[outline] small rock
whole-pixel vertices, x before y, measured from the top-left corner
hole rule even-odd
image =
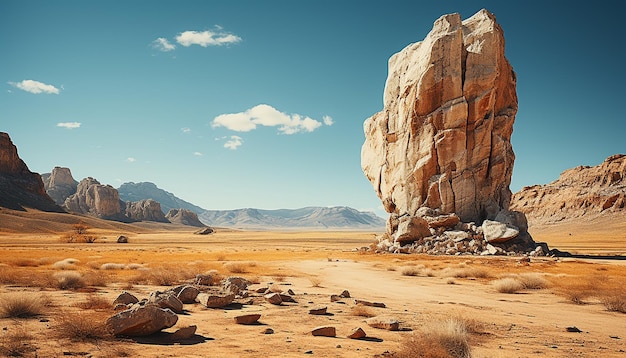
[[[349,298],[351,297],[349,292],[348,290],[344,290],[339,296],[345,298]]]
[[[192,325],[190,326],[181,328],[174,332],[171,337],[174,340],[182,340],[191,338],[196,333],[197,327],[196,325]]]
[[[288,289],[287,292],[288,295],[294,296],[295,294],[295,293],[292,289]]]
[[[329,326],[323,326],[315,328],[311,332],[313,336],[336,337],[336,331],[335,327]]]
[[[314,315],[326,315],[327,313],[327,307],[325,306],[321,307],[318,307],[312,308],[309,310],[309,314]]]
[[[242,315],[234,317],[235,322],[238,324],[248,325],[256,323],[260,318],[262,314],[245,314],[247,315]]]
[[[313,352],[312,350],[307,350],[309,351],[305,351],[304,354],[311,354],[312,356]]]
[[[338,295],[331,295],[330,297],[330,301],[332,302],[336,302],[340,300],[341,300],[342,297]]]
[[[266,294],[264,297],[266,301],[274,305],[281,305],[282,303],[282,299],[280,294],[276,293],[269,293],[271,294]]]
[[[262,294],[266,292],[267,292],[268,288],[269,287],[261,287],[255,290],[256,293],[260,293]]]
[[[192,286],[186,285],[188,286],[185,286],[178,292],[177,297],[183,304],[189,304],[194,303],[196,298],[200,292],[198,289]]]
[[[362,300],[355,299],[355,304],[358,305],[368,306],[380,308],[386,308],[386,306],[384,303],[380,302],[373,302]]]
[[[204,306],[208,308],[220,308],[228,305],[232,303],[236,295],[232,294],[223,296],[217,295],[210,295],[206,293],[201,293],[196,297],[196,302],[198,302]]]
[[[389,317],[373,317],[366,320],[366,322],[370,327],[392,331],[399,331],[399,322],[397,319]]]
[[[113,301],[113,306],[116,306],[117,304],[121,304],[125,305],[132,304],[139,302],[138,298],[128,292],[124,291]]]
[[[197,274],[194,283],[195,285],[208,286],[209,286],[213,285],[214,281],[214,276],[210,274]]]
[[[281,293],[278,295],[280,295],[282,302],[287,302],[296,303],[295,299],[291,296],[287,294],[283,294]]]
[[[128,237],[127,237],[123,235],[119,235],[117,239],[117,243],[128,243]]]
[[[569,326],[571,327],[567,327],[566,330],[568,332],[578,333],[583,332],[580,329],[575,326]]]
[[[362,328],[358,327],[359,328],[355,328],[347,337],[351,339],[361,339],[366,337],[366,333],[365,332]]]
[[[274,330],[271,328],[266,328],[262,331],[260,332],[263,334],[274,334]]]

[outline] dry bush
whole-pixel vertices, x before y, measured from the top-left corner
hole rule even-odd
[[[86,309],[93,310],[111,310],[112,306],[111,302],[105,298],[94,294],[89,294],[85,301],[74,304],[74,306],[83,309],[88,310]]]
[[[284,275],[274,275],[273,278],[274,281],[279,282],[285,282],[286,280],[286,276]]]
[[[105,263],[101,265],[100,265],[99,269],[102,270],[122,270],[126,269],[127,265],[118,263]]]
[[[75,269],[75,265],[80,262],[79,260],[71,258],[66,258],[66,259],[59,261],[58,261],[53,264],[53,268],[62,270]]]
[[[313,288],[314,287],[323,287],[321,286],[322,280],[318,277],[309,277],[309,280]]]
[[[241,274],[244,273],[248,273],[250,268],[255,267],[257,266],[256,262],[227,262],[223,265],[225,269],[231,273],[237,273]]]
[[[52,284],[57,288],[63,290],[74,290],[78,289],[83,288],[87,285],[85,280],[82,275],[78,272],[74,271],[66,271],[62,272],[57,272],[52,275]]]
[[[57,338],[69,339],[73,341],[78,341],[83,342],[105,340],[111,339],[112,335],[108,330],[105,323],[108,314],[99,314],[93,311],[88,312],[72,313],[66,313],[62,314],[56,319],[56,323],[52,327]]]
[[[17,325],[12,327],[5,327],[6,333],[3,334],[0,340],[0,355],[10,357],[20,357],[32,352],[36,351],[36,347],[31,344],[31,341],[35,338],[21,325]]]
[[[456,278],[471,278],[484,279],[491,278],[492,275],[487,269],[478,267],[466,267],[464,268],[452,269],[452,276]]]
[[[352,308],[350,314],[353,316],[367,317],[367,318],[376,316],[376,313],[369,307],[361,305],[357,305],[353,307]]]
[[[131,263],[125,266],[129,270],[137,270],[145,268],[144,265],[137,263]]]
[[[623,294],[607,294],[599,299],[608,311],[626,313],[626,295],[622,293]]]
[[[143,284],[165,286],[172,286],[183,283],[185,281],[195,278],[195,273],[188,268],[176,267],[156,267],[158,268],[143,269],[139,271],[139,275],[131,279],[130,282],[136,284]]]
[[[10,261],[9,264],[10,266],[21,267],[37,267],[41,264],[38,260],[27,258],[20,258]]]
[[[14,285],[19,283],[23,281],[23,273],[19,270],[12,268],[7,267],[3,267],[0,271],[0,284],[7,285]]]
[[[412,266],[406,266],[408,267],[403,267],[401,270],[401,274],[404,276],[419,276],[420,274],[420,268]]]
[[[17,292],[13,293],[9,293],[5,294],[0,297],[0,317],[5,318],[29,318],[41,315],[44,311],[45,303],[40,296],[29,292]]]
[[[101,272],[93,271],[89,271],[84,274],[84,276],[85,282],[87,286],[100,287],[105,287],[108,285],[109,281],[109,277],[103,273]]]
[[[446,279],[446,283],[449,284],[455,284],[456,282],[454,278],[452,277],[450,277]]]
[[[546,288],[550,285],[549,281],[545,278],[543,274],[534,272],[527,273],[522,273],[514,277],[523,284],[525,289],[542,289]]]
[[[387,271],[395,271],[398,269],[394,266],[388,266],[387,269]]]
[[[469,343],[468,333],[465,321],[454,318],[434,322],[428,325],[420,332],[413,333],[404,340],[401,350],[395,354],[397,357],[434,358],[452,357],[453,358],[469,358],[471,355],[471,349]]]
[[[518,280],[510,277],[506,277],[501,279],[495,280],[491,282],[492,284],[498,292],[503,293],[511,294],[516,293],[524,289],[524,284]]]

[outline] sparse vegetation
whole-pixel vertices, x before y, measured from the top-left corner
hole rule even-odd
[[[626,295],[623,293],[612,293],[614,294],[607,293],[600,299],[605,308],[609,311],[615,312],[626,313]]]
[[[369,307],[361,305],[357,305],[351,308],[350,314],[353,316],[367,317],[367,318],[376,316],[376,313]]]
[[[250,268],[255,267],[257,266],[256,262],[227,262],[223,265],[225,269],[231,273],[240,273],[238,274],[248,273]]]
[[[54,284],[56,288],[63,290],[74,290],[82,288],[86,286],[86,282],[82,275],[78,272],[74,271],[66,271],[62,272],[57,272],[52,275],[53,284]]]
[[[59,261],[58,261],[53,264],[53,268],[55,269],[62,270],[72,270],[77,266],[75,265],[81,261],[73,258],[66,258],[66,259]]]
[[[7,293],[0,296],[0,317],[5,318],[29,318],[41,315],[44,311],[44,303],[39,295],[28,292],[17,292],[15,293]]]
[[[89,226],[82,221],[72,226],[72,231],[66,234],[62,235],[59,239],[59,241],[69,243],[92,243],[96,242],[98,238],[96,236],[88,234]]]
[[[408,267],[403,267],[401,270],[401,274],[404,276],[419,276],[420,274],[420,268],[412,266],[406,266]]]
[[[98,314],[93,312],[84,313],[64,313],[57,318],[56,323],[53,327],[56,337],[82,342],[95,341],[111,339],[112,337],[105,324],[105,315]]]
[[[112,304],[106,299],[100,296],[93,294],[89,294],[85,300],[74,305],[84,310],[107,310],[112,308]]]
[[[455,318],[452,318],[440,321],[436,321],[426,326],[421,332],[417,332],[410,335],[404,340],[401,350],[394,355],[399,358],[443,358],[447,357],[456,358],[469,358],[471,354],[466,323],[462,320]]]
[[[527,273],[522,273],[514,277],[523,284],[525,289],[530,289],[534,290],[539,289],[543,289],[549,286],[549,281],[545,278],[543,274],[534,272]]]
[[[524,284],[518,280],[511,277],[507,277],[493,281],[492,280],[492,284],[498,292],[502,293],[513,294],[518,292],[524,289]]]
[[[2,334],[0,341],[0,355],[10,357],[20,357],[37,350],[31,343],[34,338],[22,325],[15,325],[10,327],[5,327],[6,333]]]
[[[173,286],[194,278],[196,273],[187,267],[158,267],[154,268],[137,270],[140,273],[128,282],[135,284],[147,284],[165,286]]]
[[[321,287],[322,280],[318,277],[309,277],[309,281],[310,281],[312,287]]]

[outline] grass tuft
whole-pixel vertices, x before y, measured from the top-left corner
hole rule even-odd
[[[457,358],[470,358],[471,352],[466,324],[464,321],[456,318],[451,318],[445,320],[433,322],[424,327],[423,331],[414,333],[407,337],[404,341],[400,351],[395,354],[400,358],[442,358],[446,357]]]
[[[27,318],[36,317],[43,314],[45,304],[41,297],[28,292],[18,292],[14,293],[3,294],[0,298],[0,317],[5,318]]]
[[[492,280],[492,284],[498,292],[502,293],[513,294],[518,292],[524,289],[524,284],[518,280],[510,277],[507,277],[493,281]]]
[[[105,323],[106,316],[97,313],[93,312],[70,313],[62,314],[57,320],[53,328],[56,337],[67,339],[77,342],[88,342],[111,339],[112,335],[108,330]]]
[[[36,347],[31,343],[34,338],[23,326],[19,325],[12,327],[5,327],[6,333],[4,333],[0,339],[0,355],[10,357],[21,357],[33,352],[36,351]]]
[[[53,283],[56,288],[63,290],[74,290],[86,287],[86,282],[82,275],[78,272],[74,271],[65,271],[63,272],[57,272],[52,275]]]
[[[376,313],[369,307],[361,305],[357,305],[353,307],[352,308],[350,314],[353,316],[367,317],[368,318],[376,316]]]

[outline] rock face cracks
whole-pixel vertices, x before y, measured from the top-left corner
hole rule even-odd
[[[461,223],[481,223],[485,220],[494,220],[515,226],[518,216],[508,211],[512,194],[509,188],[515,156],[510,141],[517,109],[516,76],[504,53],[504,38],[502,29],[496,22],[494,15],[483,9],[463,22],[459,14],[445,15],[435,21],[433,28],[423,41],[411,44],[390,58],[388,77],[385,85],[383,110],[367,119],[364,124],[365,140],[361,155],[362,168],[390,216],[387,227],[388,234],[406,241],[408,235],[413,241],[429,235],[425,232],[423,218],[455,214]]]

